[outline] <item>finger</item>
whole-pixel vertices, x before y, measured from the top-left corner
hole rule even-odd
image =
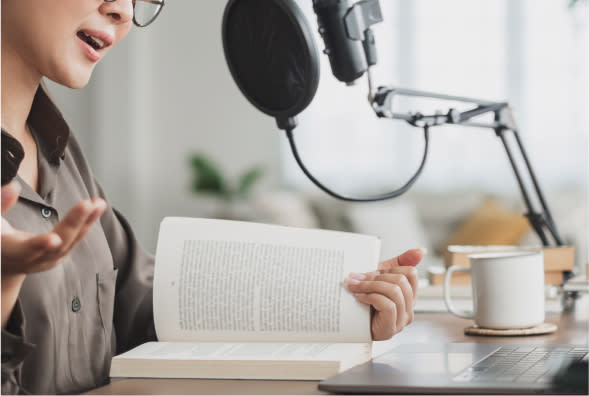
[[[27,233],[20,231],[18,231],[13,234],[2,236],[2,258],[6,255],[10,255],[10,257],[17,256],[20,260],[26,261],[26,257],[30,257],[35,258],[35,254],[39,255],[44,253],[44,251],[53,249],[61,244],[61,239],[56,233],[49,233],[37,235]]]
[[[63,241],[63,245],[58,253],[64,255],[71,249],[79,233],[84,226],[88,218],[92,213],[94,209],[93,203],[89,200],[84,200],[72,208],[67,214],[55,227],[53,231],[61,237]]]
[[[355,294],[378,294],[393,302],[396,306],[397,318],[397,326],[403,327],[408,319],[407,307],[401,287],[397,284],[380,281],[360,281],[353,279],[348,279],[348,289]],[[380,311],[379,307],[375,306],[373,307],[378,311]],[[383,305],[383,309],[386,309],[387,304]]]
[[[3,214],[11,207],[17,202],[19,194],[21,190],[21,185],[15,180],[14,180],[1,188],[1,213]]]
[[[380,339],[388,339],[402,329],[398,325],[398,308],[395,303],[384,296],[379,294],[356,294],[356,299],[360,302],[372,306],[376,312],[372,324],[373,337],[378,334]]]
[[[381,262],[378,267],[379,270],[387,270],[395,267],[404,266],[416,266],[422,260],[424,256],[427,252],[428,249],[422,248],[408,250],[399,256],[394,258]]]
[[[376,280],[398,285],[400,287],[404,297],[405,305],[405,310],[407,314],[408,322],[406,323],[412,323],[414,319],[414,314],[413,310],[415,303],[415,298],[412,287],[408,279],[405,275],[401,274],[384,274],[376,276]]]
[[[411,287],[414,298],[416,298],[418,290],[418,272],[416,268],[411,266],[402,266],[398,267],[395,267],[385,271],[380,271],[381,274],[400,274],[406,277]]]
[[[106,203],[103,199],[98,198],[91,201],[94,205],[94,210],[90,214],[87,219],[85,223],[82,227],[76,238],[72,243],[72,247],[76,245],[89,231],[98,218],[104,213],[107,207]]]
[[[46,260],[46,256],[51,254],[59,248],[62,242],[61,238],[56,234],[50,233],[39,235],[32,235],[20,231],[14,234],[6,235],[2,235],[2,273],[22,273],[39,272],[41,263]]]

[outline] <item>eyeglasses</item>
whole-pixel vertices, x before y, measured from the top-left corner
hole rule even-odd
[[[157,17],[161,11],[164,5],[165,0],[132,0],[133,8],[133,22],[136,26],[140,27],[144,27],[148,25],[154,21]],[[106,2],[113,2],[117,0],[103,0]]]

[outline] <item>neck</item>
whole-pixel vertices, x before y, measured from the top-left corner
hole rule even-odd
[[[23,59],[20,56],[4,39],[4,33],[2,39],[1,64],[1,110],[2,118],[1,123],[3,128],[20,141],[26,132],[26,122],[31,109],[34,97],[42,77],[40,73]]]

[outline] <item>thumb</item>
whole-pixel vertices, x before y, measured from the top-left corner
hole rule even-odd
[[[11,207],[17,202],[19,194],[21,190],[21,185],[15,179],[13,181],[1,187],[1,213],[3,214]]]
[[[427,249],[423,248],[418,248],[416,249],[411,249],[398,256],[388,260],[381,262],[378,267],[379,270],[384,270],[396,267],[403,266],[416,266],[423,258],[427,252]]]

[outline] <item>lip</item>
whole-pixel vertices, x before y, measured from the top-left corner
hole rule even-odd
[[[93,62],[97,62],[100,59],[101,55],[94,48],[84,41],[79,37],[77,37],[79,43],[84,53],[89,60]]]
[[[98,38],[104,42],[104,47],[101,49],[104,49],[110,46],[111,46],[114,41],[114,36],[106,32],[98,30],[86,29],[81,29],[78,31],[81,31],[88,35]]]
[[[101,57],[101,51],[112,45],[114,41],[113,36],[108,33],[101,31],[97,30],[85,29],[81,29],[77,31],[81,31],[85,33],[84,34],[93,36],[103,41],[105,45],[99,50],[95,49],[78,36],[76,35],[77,39],[78,39],[84,53],[89,60],[93,62],[97,62]]]

